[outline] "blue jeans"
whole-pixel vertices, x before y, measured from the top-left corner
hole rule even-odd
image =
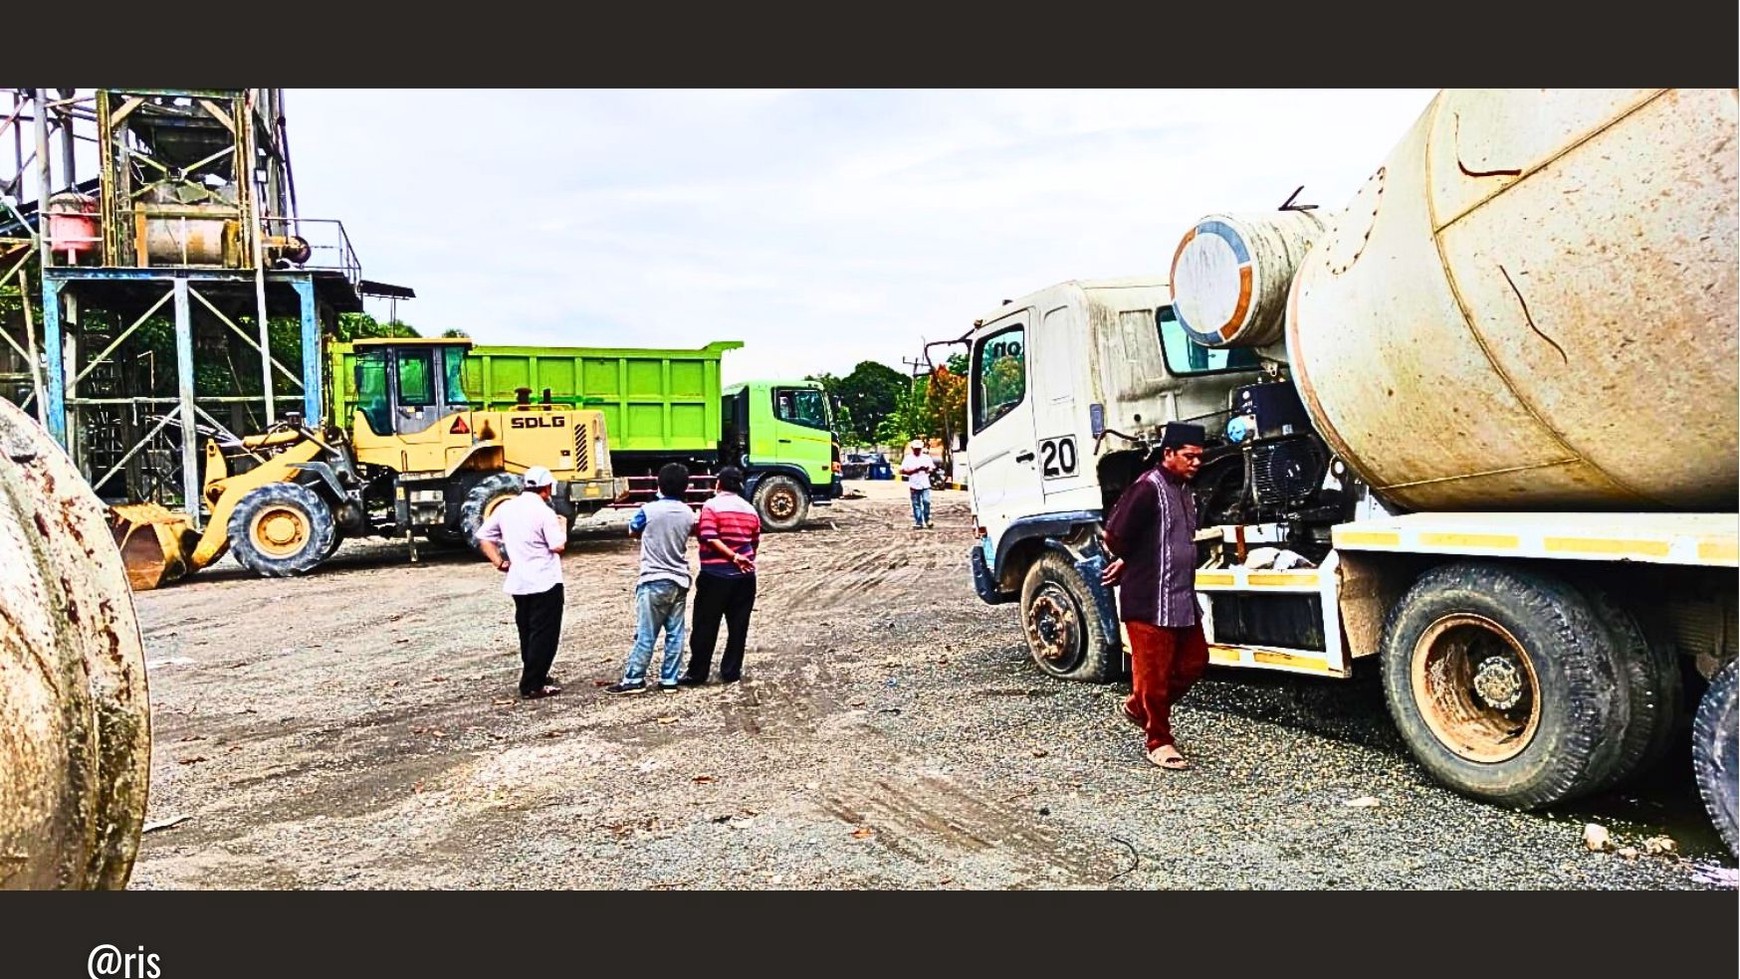
[[[622,682],[632,684],[644,682],[657,636],[661,628],[665,634],[664,651],[660,671],[660,685],[675,685],[681,673],[682,650],[686,632],[686,602],[688,590],[669,580],[657,580],[637,585],[635,592],[637,619],[636,639],[626,667]]]
[[[930,489],[926,488],[921,490],[910,490],[912,510],[916,526],[921,527],[931,522]]]

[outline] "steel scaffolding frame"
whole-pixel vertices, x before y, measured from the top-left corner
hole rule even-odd
[[[198,433],[228,433],[214,413],[221,404],[260,409],[268,425],[292,403],[313,423],[323,419],[321,336],[335,326],[337,312],[361,311],[361,269],[340,222],[302,219],[297,213],[280,90],[108,89],[0,89],[0,154],[10,139],[13,167],[0,169],[0,301],[15,293],[18,311],[0,318],[0,393],[29,408],[107,498],[141,495],[144,484],[160,487],[169,473],[137,473],[142,461],[152,470],[150,445],[178,441],[180,502],[197,526],[200,522]],[[172,398],[131,383],[116,363],[131,336],[167,306],[173,315],[176,391]],[[196,379],[209,348],[228,349],[231,334],[259,359],[259,395],[200,393]],[[273,358],[268,327],[273,315],[294,316],[300,328],[301,375]],[[80,432],[125,422],[133,430],[95,461]],[[131,464],[123,495],[114,493],[109,481]],[[89,389],[107,370],[118,390]],[[26,151],[25,130],[33,124],[35,147]],[[110,320],[126,327],[108,332],[95,323]],[[252,332],[237,320],[252,312]]]

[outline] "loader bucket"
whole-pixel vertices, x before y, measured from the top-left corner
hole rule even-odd
[[[184,577],[196,570],[190,561],[199,537],[184,515],[173,513],[156,504],[142,503],[110,507],[111,531],[120,550],[130,585],[136,591],[151,590]]]

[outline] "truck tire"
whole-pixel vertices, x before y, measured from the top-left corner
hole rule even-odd
[[[1087,585],[1066,556],[1048,548],[1029,568],[1023,580],[1020,605],[1023,629],[1032,659],[1046,674],[1066,680],[1105,683],[1117,677],[1122,661],[1113,655],[1111,638],[1106,633]]]
[[[460,529],[464,542],[475,551],[481,549],[475,535],[483,524],[499,505],[523,492],[523,479],[517,474],[502,472],[485,478],[470,489],[460,508]]]
[[[1544,807],[1592,792],[1610,772],[1628,719],[1627,702],[1612,639],[1588,601],[1568,583],[1546,574],[1493,564],[1456,563],[1427,570],[1390,612],[1381,644],[1383,685],[1391,717],[1419,763],[1436,779],[1460,793],[1492,803],[1523,809]]]
[[[1582,591],[1613,640],[1621,675],[1625,681],[1629,718],[1609,774],[1599,788],[1611,788],[1647,773],[1661,761],[1673,744],[1684,698],[1681,671],[1672,647],[1655,639],[1632,612],[1614,601],[1610,593],[1590,586]]]
[[[806,517],[809,506],[808,494],[797,480],[789,476],[774,474],[762,479],[754,494],[754,505],[764,527],[773,531],[788,531],[800,527]]]
[[[285,577],[304,574],[323,563],[333,550],[337,534],[336,521],[328,503],[309,487],[297,483],[279,482],[259,487],[246,494],[231,513],[226,530],[230,547],[239,565],[262,576]]]
[[[1740,732],[1737,728],[1736,696],[1737,661],[1729,660],[1713,677],[1700,702],[1693,724],[1693,765],[1699,790],[1712,822],[1734,855],[1740,858],[1740,833],[1736,826],[1737,793],[1740,789],[1736,779]]]

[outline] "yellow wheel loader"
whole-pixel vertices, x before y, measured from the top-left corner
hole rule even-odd
[[[267,577],[303,575],[327,560],[346,537],[404,537],[415,555],[416,538],[476,546],[475,533],[497,505],[521,491],[521,473],[538,464],[549,469],[557,480],[551,503],[569,522],[605,506],[627,492],[626,482],[612,475],[602,412],[531,403],[526,390],[509,410],[473,411],[464,389],[462,366],[471,341],[460,339],[377,339],[355,343],[358,404],[349,429],[314,430],[292,414],[262,433],[238,439],[212,438],[205,443],[204,502],[211,509],[203,532],[193,530],[186,517],[150,503],[113,507],[113,531],[135,590],[149,590],[197,571],[232,550],[239,565]]]

